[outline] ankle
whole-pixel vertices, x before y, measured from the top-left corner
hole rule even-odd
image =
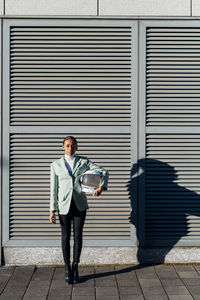
[[[65,268],[66,270],[70,270],[71,268],[71,267],[70,263],[66,263],[68,264],[65,264]]]

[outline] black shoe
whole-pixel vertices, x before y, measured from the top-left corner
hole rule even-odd
[[[72,267],[73,279],[73,283],[75,284],[79,282],[79,278],[78,267],[78,263],[73,263]]]
[[[73,277],[72,270],[70,264],[66,264],[65,267],[65,279],[68,284],[72,284],[73,282]]]

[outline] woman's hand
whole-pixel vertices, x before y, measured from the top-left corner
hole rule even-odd
[[[101,186],[99,187],[94,191],[93,196],[98,196],[102,193],[103,189],[103,187]]]
[[[50,223],[55,224],[56,223],[56,219],[55,214],[52,210],[50,213],[49,219]]]

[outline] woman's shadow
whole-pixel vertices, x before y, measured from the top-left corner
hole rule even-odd
[[[193,191],[177,184],[178,175],[173,166],[158,160],[145,158],[140,160],[131,167],[130,178],[127,185],[131,205],[130,222],[135,226],[138,244],[138,249],[137,254],[138,264],[125,267],[119,270],[101,273],[94,275],[83,276],[81,279],[82,282],[92,278],[105,277],[129,272],[152,265],[161,264],[165,262],[165,257],[176,244],[181,240],[191,240],[196,238],[200,239],[200,230],[195,232],[195,222],[197,231],[200,220],[196,220],[200,215],[200,195]],[[187,183],[186,178],[181,181]]]
[[[177,184],[178,175],[174,167],[164,162],[157,160],[156,159],[139,159],[138,163],[133,165],[130,176],[130,180],[127,186],[130,195],[131,207],[130,222],[135,226],[138,243],[138,249],[137,256],[139,264],[148,263],[164,263],[166,256],[170,251],[180,240],[185,241],[191,241],[195,239],[200,239],[200,230],[198,230],[198,224],[200,220],[197,220],[200,215],[200,195],[193,191]],[[185,185],[188,184],[186,172],[182,172],[183,175],[180,181]],[[192,190],[193,182],[190,182]],[[138,192],[136,195],[136,189]]]

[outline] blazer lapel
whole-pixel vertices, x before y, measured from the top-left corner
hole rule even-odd
[[[73,168],[72,173],[73,174],[74,174],[76,170],[81,163],[81,159],[77,156],[75,155]],[[62,167],[66,173],[67,172],[71,177],[71,175],[68,170],[65,164],[65,156],[62,156],[61,159],[61,163]]]
[[[80,164],[81,163],[81,159],[77,156],[75,154],[73,169],[72,173],[73,175]]]
[[[61,165],[64,171],[67,172],[71,177],[71,175],[68,170],[65,164],[65,158],[63,155],[61,158]]]

